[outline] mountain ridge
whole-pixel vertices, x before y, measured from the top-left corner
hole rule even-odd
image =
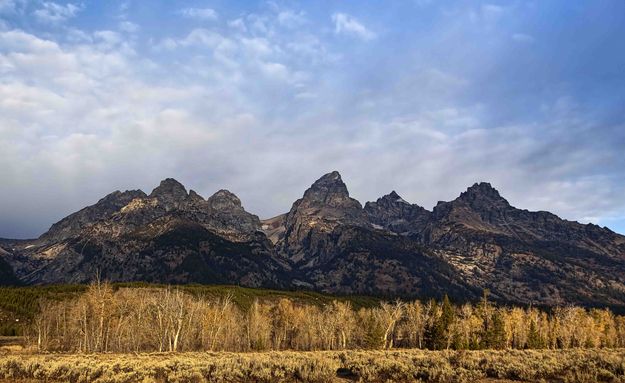
[[[507,302],[550,305],[573,304],[600,304],[625,306],[625,237],[606,228],[564,220],[548,212],[516,209],[488,182],[475,183],[453,200],[438,203],[431,211],[406,201],[394,191],[364,205],[352,198],[339,172],[333,171],[322,176],[311,185],[286,213],[264,220],[246,211],[239,198],[228,190],[220,189],[207,199],[172,178],[165,179],[148,194],[140,190],[116,191],[54,224],[37,239],[21,241],[0,240],[0,284],[21,283],[33,284],[89,282],[96,273],[115,282],[136,281],[167,283],[233,283],[253,287],[302,288],[334,293],[429,297],[447,294],[463,299],[476,299],[483,289],[489,289],[493,298]]]

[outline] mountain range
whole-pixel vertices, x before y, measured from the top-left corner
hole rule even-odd
[[[54,224],[40,238],[29,240],[0,239],[0,284],[18,284],[86,283],[98,276],[114,282],[137,281],[168,283],[240,284],[245,286],[287,289],[307,289],[330,293],[412,297],[439,297],[446,294],[456,299],[477,299],[486,288],[493,299],[514,304],[611,306],[625,308],[625,237],[606,228],[564,220],[548,212],[533,212],[512,207],[489,183],[476,183],[452,201],[438,203],[431,211],[406,201],[394,191],[364,205],[351,197],[339,173],[335,171],[323,176],[311,185],[286,213],[264,221],[246,211],[237,196],[226,190],[221,190],[206,199],[171,178],[165,179],[149,195],[140,190],[116,191]]]

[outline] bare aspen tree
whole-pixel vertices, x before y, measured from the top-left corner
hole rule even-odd
[[[269,317],[269,307],[266,305],[261,305],[258,300],[254,300],[247,313],[247,324],[246,328],[248,343],[248,348],[252,350],[264,350],[269,348],[271,339],[271,329]]]
[[[393,346],[394,335],[395,328],[397,324],[401,319],[403,315],[405,304],[399,300],[392,304],[390,304],[385,302],[381,303],[379,313],[381,320],[384,325],[385,329],[383,336],[383,347],[386,349],[391,349]]]
[[[41,301],[39,314],[33,319],[29,339],[39,351],[90,352],[143,352],[283,350],[328,350],[358,348],[422,347],[467,349],[485,347],[518,348],[625,347],[625,319],[605,309],[588,310],[578,307],[557,308],[550,313],[533,308],[513,308],[495,307],[488,304],[453,306],[449,303],[440,305],[433,301],[423,304],[417,301],[407,304],[398,301],[393,303],[382,302],[379,306],[354,310],[349,303],[334,301],[324,305],[309,304],[284,298],[278,300],[256,301],[246,310],[236,305],[231,297],[214,298],[193,296],[178,288],[113,288],[107,283],[94,283],[81,295],[65,301]],[[484,331],[485,310],[497,315],[490,333]],[[446,320],[443,311],[453,311],[453,321]]]
[[[39,309],[41,314],[36,317],[34,321],[34,325],[37,336],[37,347],[38,351],[48,350],[49,346],[48,342],[50,334],[51,328],[53,325],[51,316],[54,315],[55,306],[46,301],[40,301],[39,304]]]
[[[419,348],[423,348],[423,340],[427,318],[427,313],[422,303],[418,301],[414,301],[407,304],[405,308],[405,315],[406,319],[402,328],[405,335],[407,347]]]
[[[355,325],[355,319],[353,310],[349,302],[345,303],[336,301],[333,301],[332,307],[332,311],[336,319],[339,336],[339,343],[341,349],[346,349]]]

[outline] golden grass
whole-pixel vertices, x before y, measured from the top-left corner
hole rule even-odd
[[[230,353],[226,352],[208,353],[92,354],[88,355],[70,354],[29,354],[0,356],[0,382],[22,381],[63,382],[131,383],[138,382],[188,383],[211,382],[237,383],[242,382],[325,382],[345,381],[376,382],[467,382],[509,380],[531,382],[625,382],[625,349],[572,349],[570,350],[440,351],[407,350],[385,351],[349,351]]]

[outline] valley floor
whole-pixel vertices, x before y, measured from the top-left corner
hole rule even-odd
[[[23,351],[6,351],[0,358],[0,383],[17,382],[27,383],[40,382],[106,382],[110,383],[155,382],[181,383],[202,382],[347,382],[351,381],[370,382],[504,382],[511,381],[534,382],[625,382],[625,349],[570,349],[572,350],[482,351],[433,351],[411,350],[373,351],[275,352],[245,353],[210,352],[204,353],[104,354],[79,355],[75,354],[30,354]]]

